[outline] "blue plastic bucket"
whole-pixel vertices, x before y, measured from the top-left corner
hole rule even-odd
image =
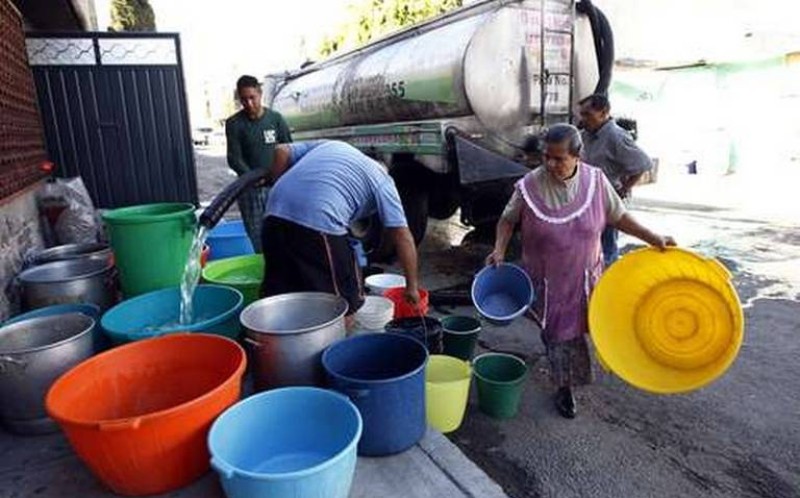
[[[364,423],[364,433],[358,448],[358,455],[379,456],[394,454],[406,450],[418,442],[424,435],[426,426],[424,369],[429,356],[423,344],[413,338],[400,335],[377,333],[351,337],[333,344],[323,353],[322,362],[332,388],[348,396],[359,409]]]
[[[81,313],[95,320],[96,323],[99,323],[101,311],[97,305],[89,303],[70,303],[68,304],[60,304],[43,307],[13,317],[2,323],[2,326],[9,325],[21,321],[29,319],[74,313]],[[94,351],[98,352],[106,349],[109,345],[109,341],[98,325],[95,325],[93,332]]]
[[[224,221],[211,230],[207,239],[207,243],[210,249],[208,261],[251,254],[255,252],[246,230],[242,220],[233,220],[231,221]]]
[[[473,304],[481,315],[491,323],[502,326],[508,325],[515,319],[524,314],[534,301],[534,292],[531,279],[523,269],[510,263],[504,263],[498,266],[488,266],[484,268],[477,274],[472,283],[471,293]]]
[[[247,398],[227,410],[213,424],[208,439],[212,467],[219,473],[222,486],[228,498],[293,498],[297,497],[348,498],[356,464],[356,447],[362,433],[362,420],[357,409],[346,397],[331,391],[310,387],[289,387],[265,392]]]
[[[216,285],[199,285],[195,291],[193,304],[195,319],[189,326],[179,324],[180,306],[180,289],[175,287],[152,292],[124,301],[107,311],[101,319],[101,327],[115,345],[179,332],[204,332],[236,339],[240,332],[239,314],[243,306],[243,296],[239,291],[231,287]]]

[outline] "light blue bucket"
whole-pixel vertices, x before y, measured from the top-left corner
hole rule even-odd
[[[535,296],[531,280],[523,268],[507,262],[497,266],[488,266],[482,269],[473,280],[471,292],[473,303],[480,314],[488,321],[496,325],[504,326],[509,324],[515,319],[524,314],[534,301]]]
[[[243,296],[237,289],[219,285],[199,285],[196,289],[193,302],[195,320],[189,325],[179,325],[180,305],[180,288],[174,287],[150,292],[119,303],[104,314],[101,320],[102,328],[115,344],[120,344],[180,332],[204,332],[236,339],[240,332],[239,314],[243,306]]]
[[[267,391],[247,398],[227,410],[214,422],[208,437],[211,465],[219,475],[223,489],[228,498],[348,498],[357,460],[356,450],[362,431],[362,420],[358,410],[348,398],[332,391],[311,387],[290,387]]]

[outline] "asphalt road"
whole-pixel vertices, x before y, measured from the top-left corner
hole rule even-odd
[[[554,411],[539,332],[531,322],[521,320],[505,328],[485,327],[481,337],[481,349],[513,352],[526,357],[532,373],[526,385],[518,417],[500,423],[481,414],[472,400],[463,426],[449,437],[513,497],[750,497],[781,498],[800,497],[800,283],[800,227],[749,218],[747,214],[665,205],[640,202],[634,213],[650,227],[673,235],[681,245],[720,258],[734,275],[734,283],[745,305],[746,340],[737,360],[724,377],[708,387],[688,395],[658,396],[641,392],[599,369],[595,384],[577,391],[579,415],[575,420],[564,420]],[[467,230],[454,220],[434,223],[421,249],[422,279],[427,288],[436,289],[469,281],[490,248],[484,241],[461,242]],[[224,159],[218,151],[200,151],[198,159],[201,199],[206,200],[234,177],[224,170]],[[471,308],[451,308],[440,312],[474,314]],[[621,239],[629,247],[634,241]]]

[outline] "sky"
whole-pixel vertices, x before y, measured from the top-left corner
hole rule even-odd
[[[296,68],[310,55],[314,55],[323,37],[345,21],[351,5],[360,0],[149,0],[155,11],[158,30],[180,32],[190,111],[194,125],[200,127],[201,116],[207,113],[204,103],[209,92],[215,99],[228,98],[238,76],[246,73],[261,77],[266,74]],[[663,64],[693,62],[701,59],[712,60],[755,58],[800,50],[800,29],[796,28],[800,13],[800,2],[793,0],[593,0],[609,17],[615,36],[617,58],[652,59]],[[95,0],[99,29],[105,31],[110,19],[110,0]]]

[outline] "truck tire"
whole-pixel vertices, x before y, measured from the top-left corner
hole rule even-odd
[[[406,159],[395,161],[391,173],[399,193],[409,228],[417,245],[421,243],[424,237],[427,227],[429,212],[429,193],[427,187],[430,183],[429,179],[432,173],[415,161]]]
[[[412,187],[400,191],[400,195],[409,229],[414,237],[415,244],[418,246],[424,238],[427,229],[429,196],[427,191],[418,187]]]

